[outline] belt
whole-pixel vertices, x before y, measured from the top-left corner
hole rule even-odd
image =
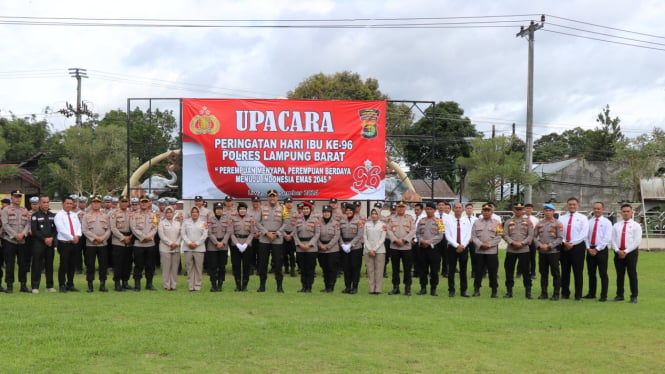
[[[342,238],[342,241],[345,242],[349,242],[353,241],[354,238]]]
[[[300,238],[301,241],[308,241],[312,239],[312,237],[308,237],[310,238]]]
[[[221,241],[225,238],[216,238],[217,241]]]
[[[238,238],[248,238],[249,235],[235,235],[237,239]],[[220,240],[222,239],[217,239]]]
[[[331,241],[332,240],[320,240],[322,244],[329,244]]]
[[[58,240],[58,243],[67,244],[75,244],[73,243],[75,242],[71,241]]]
[[[291,231],[285,231],[286,236],[287,235],[289,235],[293,232]]]
[[[132,235],[131,231],[129,232],[121,232],[121,234],[124,234],[122,235],[127,236]]]

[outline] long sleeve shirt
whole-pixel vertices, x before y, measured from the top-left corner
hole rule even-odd
[[[205,252],[205,242],[208,237],[208,232],[207,221],[200,217],[195,221],[191,218],[185,219],[181,227],[181,234],[182,244],[181,246],[184,252]],[[195,248],[189,248],[191,243],[197,244]]]
[[[572,221],[570,221],[571,213],[567,213],[559,217],[559,221],[562,225],[563,231],[562,235],[564,243],[568,241],[574,245],[581,243],[584,241],[588,234],[588,228],[589,222],[585,216],[580,213],[576,212],[572,214]],[[570,229],[570,240],[568,240],[568,232]]]
[[[386,223],[379,219],[379,220],[374,221],[370,219],[365,224],[363,232],[364,254],[366,254],[369,250],[373,250],[377,253],[386,253],[385,244],[386,235],[387,231],[387,227]]]
[[[457,235],[457,228],[458,220],[455,216],[451,219],[451,223],[445,227],[445,236],[447,243],[451,246],[456,248],[460,245],[463,245],[465,247],[470,243],[473,224],[466,216],[459,217],[460,233],[459,238]]]
[[[57,233],[57,241],[74,241],[74,236],[79,237],[83,236],[82,235],[81,225],[79,220],[77,214],[62,210],[55,214],[54,222],[56,227]],[[71,234],[70,222],[70,218],[74,233],[73,237]]]
[[[501,240],[502,230],[501,223],[493,219],[488,220],[483,218],[475,222],[472,229],[472,239],[476,247],[476,255],[485,254],[498,254],[498,246]],[[490,247],[484,249],[481,245],[486,242]]]
[[[3,232],[3,238],[12,243],[17,244],[16,235],[22,233],[24,236],[20,244],[24,243],[27,236],[30,231],[30,212],[26,209],[22,207],[17,207],[13,205],[6,206],[0,214],[0,218],[2,222]]]
[[[536,225],[534,236],[534,243],[540,252],[546,254],[552,254],[559,253],[558,247],[563,242],[561,223],[554,219],[550,220],[543,219]],[[547,252],[540,248],[541,244],[547,244]]]
[[[181,222],[174,218],[170,220],[166,219],[161,220],[158,225],[158,233],[160,238],[159,249],[160,252],[176,252],[180,251],[181,235]],[[178,245],[172,249],[171,246],[173,244]]]
[[[109,216],[105,213],[100,211],[91,211],[83,215],[83,221],[81,222],[83,235],[86,237],[86,245],[96,247],[107,246],[107,242],[111,235],[109,220]],[[101,241],[96,241],[96,239],[101,239]]]
[[[620,221],[614,224],[612,232],[612,247],[615,252],[617,252],[622,249],[627,253],[629,253],[638,249],[641,242],[642,232],[641,225],[637,223],[632,219],[625,221]],[[625,236],[622,247],[622,238],[624,235],[625,230]]]
[[[594,248],[599,251],[605,250],[611,242],[612,234],[612,223],[606,218],[601,216],[600,218],[594,217],[589,220],[589,229],[587,237],[585,239],[587,249],[588,248]],[[595,239],[593,233],[594,227],[596,227],[596,232]],[[591,243],[594,238],[595,240],[594,244]],[[596,226],[596,220],[598,220],[598,224]]]
[[[411,241],[415,234],[416,229],[414,220],[412,216],[406,215],[401,216],[397,214],[390,217],[390,222],[388,226],[387,236],[390,240],[390,248],[397,250],[411,250]],[[402,239],[404,244],[400,246],[396,243],[397,239]]]

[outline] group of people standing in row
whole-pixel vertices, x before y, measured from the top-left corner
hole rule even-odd
[[[2,249],[6,272],[6,292],[13,292],[15,258],[19,256],[19,280],[22,292],[38,293],[43,268],[46,275],[46,292],[55,292],[53,277],[53,260],[56,247],[60,255],[58,278],[60,293],[78,291],[74,286],[76,260],[82,248],[85,255],[87,291],[92,293],[96,265],[99,270],[99,291],[105,292],[109,260],[113,263],[114,290],[141,290],[143,274],[146,279],[145,289],[154,290],[155,264],[158,256],[162,267],[162,285],[165,290],[175,290],[183,252],[186,262],[189,291],[201,291],[204,264],[210,279],[212,292],[221,291],[226,277],[226,267],[230,255],[236,292],[247,292],[250,273],[256,268],[259,280],[258,292],[265,292],[270,263],[274,272],[277,292],[284,292],[282,268],[299,269],[303,294],[312,291],[317,261],[323,272],[323,292],[334,292],[340,270],[344,276],[343,294],[357,294],[363,258],[366,265],[370,294],[381,295],[386,267],[392,262],[392,295],[401,294],[400,284],[404,284],[404,295],[410,295],[414,274],[420,282],[419,295],[429,294],[438,296],[439,270],[448,282],[448,297],[456,296],[456,275],[459,275],[459,289],[461,297],[468,297],[467,267],[470,259],[474,296],[479,296],[483,280],[487,275],[492,298],[498,297],[499,244],[503,240],[508,244],[504,262],[506,298],[513,297],[516,265],[524,283],[526,298],[531,299],[537,252],[541,287],[540,299],[570,298],[571,271],[574,278],[574,299],[596,298],[598,273],[601,280],[599,300],[606,301],[608,290],[608,252],[612,247],[617,275],[616,301],[624,299],[624,281],[626,270],[630,280],[631,302],[637,303],[637,255],[642,233],[640,225],[632,220],[633,211],[630,205],[621,206],[622,221],[613,226],[603,215],[605,206],[599,202],[593,204],[593,217],[589,219],[578,212],[579,202],[575,197],[567,201],[567,213],[554,219],[554,206],[544,203],[542,220],[535,217],[532,204],[513,206],[514,216],[503,223],[494,212],[493,204],[483,204],[480,218],[473,214],[473,204],[451,206],[445,202],[414,203],[414,214],[406,214],[407,202],[393,203],[386,217],[381,203],[375,203],[366,219],[357,203],[343,203],[339,211],[337,199],[332,199],[316,213],[314,201],[304,201],[295,207],[291,196],[279,203],[277,191],[269,190],[265,204],[256,196],[251,199],[251,207],[230,197],[208,209],[201,196],[195,196],[194,205],[186,214],[162,198],[156,210],[147,195],[138,199],[138,209],[131,209],[128,196],[120,196],[117,207],[101,206],[105,199],[94,195],[88,209],[77,211],[75,197],[66,197],[58,214],[50,213],[48,196],[40,196],[32,212],[20,206],[23,195],[20,191],[12,192],[11,204],[2,209]],[[25,256],[31,254],[31,288],[27,287]],[[582,297],[585,257],[589,279],[588,293]],[[554,292],[550,298],[548,283],[551,273]],[[132,275],[135,284],[128,284]]]

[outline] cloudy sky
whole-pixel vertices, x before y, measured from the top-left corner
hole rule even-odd
[[[636,136],[655,127],[665,128],[665,34],[662,27],[665,12],[665,2],[655,0],[634,2],[611,0],[540,1],[536,2],[483,0],[475,1],[426,0],[352,1],[314,0],[300,1],[248,0],[90,1],[2,0],[0,10],[0,116],[37,114],[39,119],[47,107],[54,111],[76,101],[76,80],[69,76],[67,68],[85,68],[89,78],[83,80],[83,99],[97,113],[127,106],[127,98],[160,97],[281,98],[306,77],[321,72],[328,74],[346,70],[379,80],[381,90],[395,100],[457,101],[480,130],[490,137],[493,124],[498,134],[510,134],[512,122],[517,124],[518,134],[523,135],[526,121],[527,40],[515,37],[521,26],[546,15],[544,28],[536,32],[535,53],[534,138],[575,127],[594,128],[596,115],[609,103],[612,116],[619,116],[625,135]],[[54,112],[45,117],[57,130],[71,125],[74,121]],[[85,23],[98,26],[66,26],[62,24]],[[153,27],[126,26],[136,23]],[[43,22],[59,25],[34,25]]]

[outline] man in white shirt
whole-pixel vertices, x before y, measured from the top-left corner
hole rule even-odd
[[[450,220],[452,216],[451,215],[451,207],[449,203],[444,201],[439,201],[437,204],[437,210],[435,213],[435,217],[442,220],[446,231],[450,228],[452,224]],[[438,244],[440,256],[441,254],[441,275],[446,278],[448,277],[448,268],[447,253],[446,249],[447,245],[447,241],[443,240]]]
[[[72,212],[74,205],[74,200],[70,197],[66,197],[62,204],[63,209],[56,214],[54,221],[57,233],[57,246],[60,257],[60,263],[58,273],[58,279],[60,288],[60,292],[79,292],[74,286],[74,280],[76,260],[75,256],[77,253],[79,240],[82,234],[81,225],[77,215]]]
[[[461,203],[455,203],[453,208],[454,214],[451,220],[451,225],[446,228],[445,236],[446,240],[446,250],[448,258],[448,285],[449,297],[455,297],[455,269],[459,260],[460,292],[461,297],[469,297],[467,290],[467,277],[468,249],[471,242],[471,229],[473,225],[468,217],[465,213]]]
[[[413,278],[419,278],[421,274],[421,271],[425,263],[425,250],[418,245],[418,238],[414,235],[412,242],[412,248],[414,260],[413,273]],[[421,219],[426,217],[424,210],[424,203],[416,203],[414,206],[414,212],[412,216],[415,222],[415,226],[417,229],[418,224]]]
[[[574,296],[576,301],[582,300],[584,259],[586,251],[586,245],[585,240],[589,231],[588,227],[589,223],[586,217],[577,211],[579,208],[579,202],[577,198],[572,197],[567,200],[567,207],[568,213],[560,216],[558,220],[563,227],[563,240],[560,259],[562,268],[561,273],[561,295],[562,299],[570,299],[570,286],[571,268],[574,278],[574,285],[575,289]]]
[[[585,240],[587,251],[586,255],[587,269],[589,284],[588,293],[583,297],[586,299],[595,299],[597,287],[596,271],[598,271],[601,281],[601,289],[599,301],[603,302],[607,300],[608,284],[607,265],[608,267],[608,245],[610,244],[612,233],[612,225],[610,221],[603,216],[604,210],[604,205],[601,201],[593,204],[593,216],[589,220],[589,229],[587,237]]]
[[[624,278],[627,270],[629,279],[631,295],[630,299],[630,303],[637,303],[638,291],[637,266],[638,254],[638,249],[641,242],[642,232],[641,226],[632,219],[633,215],[633,210],[630,204],[623,204],[621,207],[621,213],[622,221],[615,223],[612,232],[612,246],[615,253],[614,262],[617,275],[617,291],[614,301],[624,301]]]

